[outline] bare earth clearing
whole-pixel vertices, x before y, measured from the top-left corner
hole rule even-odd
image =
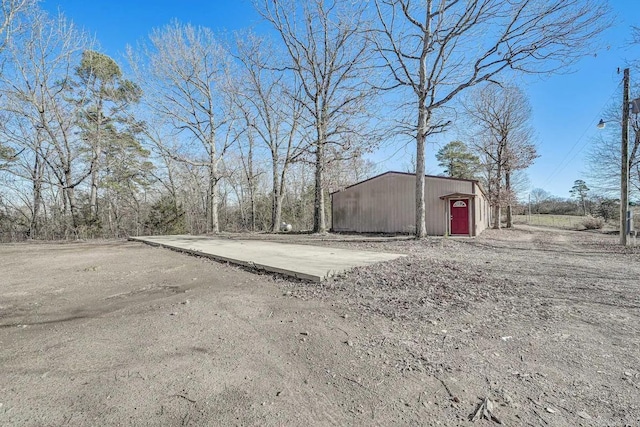
[[[341,242],[302,236],[281,237],[302,242],[409,254],[406,258],[361,269],[319,285],[251,273],[239,268],[127,241],[49,244],[30,243],[0,246],[0,425],[56,426],[61,425],[460,425],[491,426],[496,421],[467,419],[484,397],[495,403],[493,413],[504,425],[563,426],[640,426],[640,251],[616,247],[617,237],[591,233],[539,229],[522,226],[515,230],[487,231],[478,239],[445,239]]]

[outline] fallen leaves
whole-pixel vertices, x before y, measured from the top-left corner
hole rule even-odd
[[[476,409],[469,417],[470,421],[474,422],[483,418],[494,422],[498,424],[502,424],[502,422],[497,418],[493,412],[494,410],[494,405],[492,401],[486,396],[479,404]]]

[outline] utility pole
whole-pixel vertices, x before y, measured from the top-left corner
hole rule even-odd
[[[629,92],[630,81],[629,72],[629,68],[625,68],[623,76],[623,100],[622,123],[621,159],[621,176],[620,231],[620,244],[626,247],[629,229],[628,222],[628,179],[629,171],[628,148],[628,135],[630,107]]]

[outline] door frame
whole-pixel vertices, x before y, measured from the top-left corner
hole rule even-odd
[[[447,231],[450,236],[472,236],[472,223],[471,219],[473,216],[473,212],[472,199],[469,197],[455,197],[453,198],[448,198],[446,206],[447,222]],[[451,209],[451,204],[456,201],[465,201],[467,205],[467,225],[468,233],[464,234],[452,234],[452,223],[453,219]]]

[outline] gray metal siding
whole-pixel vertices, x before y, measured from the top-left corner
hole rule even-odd
[[[425,177],[425,184],[426,227],[427,234],[439,236],[449,234],[449,209],[447,200],[440,199],[441,196],[454,193],[461,193],[472,194],[472,182],[439,178]]]
[[[489,227],[490,223],[490,217],[491,211],[488,200],[485,197],[484,193],[480,190],[476,190],[478,196],[476,199],[475,215],[476,219],[476,229],[475,235],[479,235],[483,231]]]
[[[359,184],[339,192],[333,194],[333,231],[373,232],[415,232],[415,192],[414,188],[415,182],[411,177],[399,175],[387,174]]]
[[[408,233],[415,233],[415,176],[407,174],[387,173],[343,190],[332,195],[333,231],[363,232]],[[487,202],[483,194],[473,182],[443,178],[425,177],[426,230],[428,235],[446,235],[449,229],[449,214],[448,201],[439,197],[454,193],[477,194],[476,200],[470,200],[470,204],[475,220],[475,230],[470,228],[472,236],[479,234],[488,222],[486,215],[479,212],[481,205]],[[472,220],[470,226],[474,226]]]

